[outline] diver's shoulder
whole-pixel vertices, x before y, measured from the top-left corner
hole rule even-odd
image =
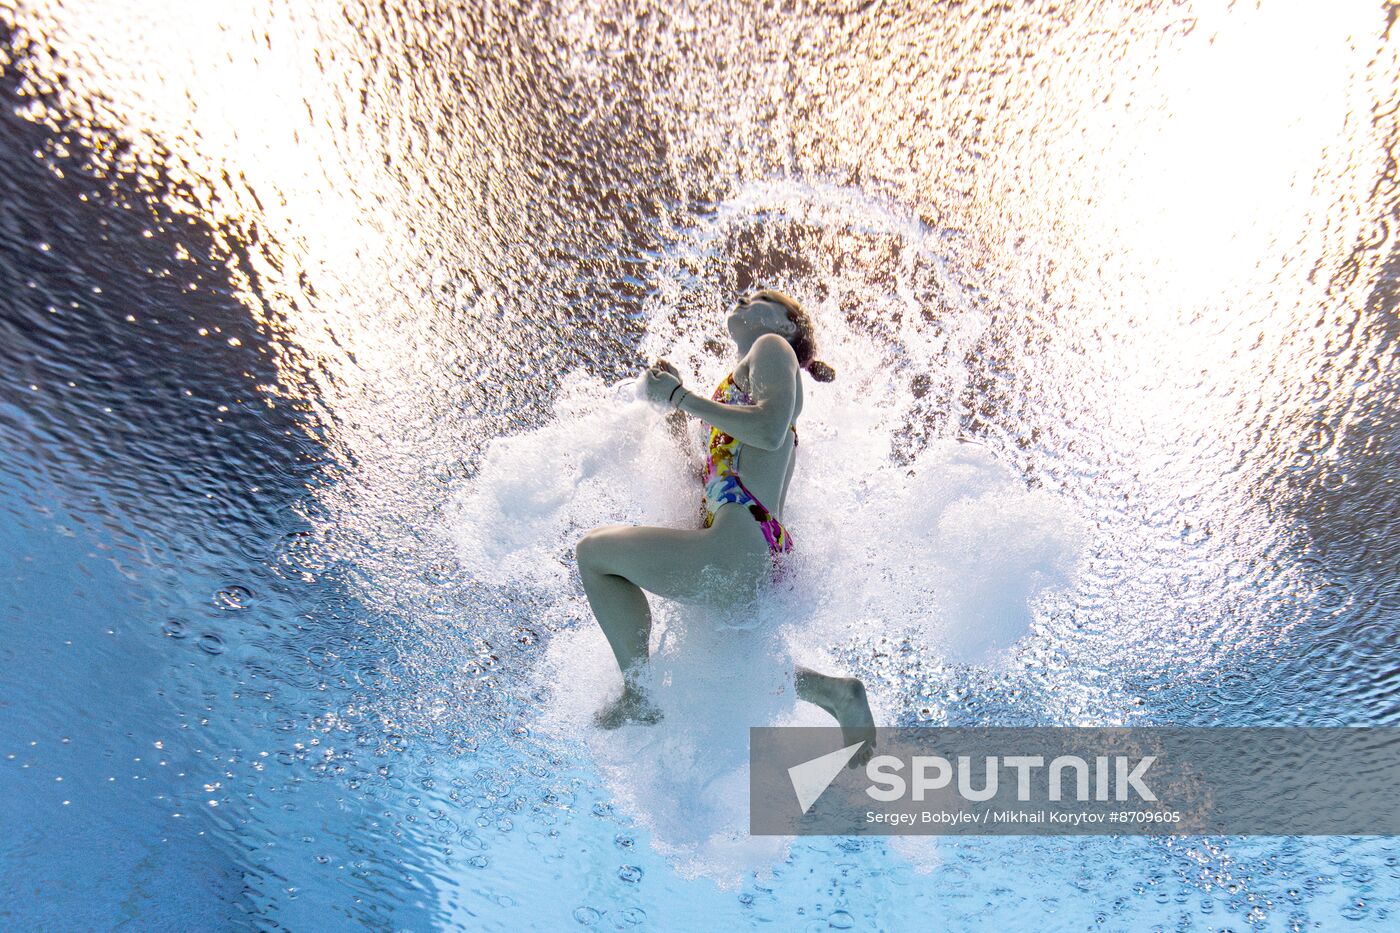
[[[776,333],[769,333],[761,336],[755,341],[752,347],[752,353],[756,359],[767,361],[791,361],[794,365],[797,361],[796,355],[787,339]]]

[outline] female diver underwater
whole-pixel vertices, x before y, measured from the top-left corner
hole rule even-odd
[[[834,379],[834,370],[816,359],[812,321],[798,303],[781,292],[765,289],[741,299],[726,321],[739,359],[709,400],[688,390],[673,365],[660,359],[644,374],[645,397],[701,419],[710,426],[703,503],[703,527],[695,530],[614,525],[589,531],[576,546],[577,562],[588,601],[613,650],[625,683],[621,697],[597,714],[596,723],[611,730],[626,722],[655,723],[661,716],[638,680],[648,659],[651,616],[646,591],[665,598],[703,600],[721,608],[738,609],[760,597],[763,585],[781,571],[784,556],[795,544],[781,520],[798,446],[796,421],[804,405],[800,369],[823,383]],[[799,666],[796,671],[796,696],[828,711],[842,727],[847,744],[866,742],[850,763],[853,767],[869,759],[874,743],[874,725],[863,684],[856,678],[827,676]]]

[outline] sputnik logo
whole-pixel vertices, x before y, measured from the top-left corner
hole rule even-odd
[[[791,767],[787,771],[803,813],[807,812],[848,763],[865,742],[863,740],[856,743]]]

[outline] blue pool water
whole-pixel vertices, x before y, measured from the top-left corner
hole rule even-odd
[[[861,674],[888,724],[1400,725],[1397,293],[1396,46],[1393,10],[1375,1],[1304,5],[807,2],[784,9],[568,1],[520,4],[177,4],[152,0],[23,0],[0,7],[0,866],[6,929],[1109,929],[1394,929],[1400,904],[1400,849],[1391,837],[818,839],[758,841],[743,837],[742,728],[752,719],[820,722],[782,691],[789,656]],[[662,607],[659,653],[673,702],[706,712],[651,734],[600,735],[587,722],[616,684],[571,570],[572,541],[605,520],[690,522],[697,493],[665,425],[618,384],[659,354],[706,382],[724,375],[721,311],[738,288],[782,286],[808,303],[839,381],[809,392],[789,523],[801,548],[800,591],[751,624],[716,629],[687,607]]]

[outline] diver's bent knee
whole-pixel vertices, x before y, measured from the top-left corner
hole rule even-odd
[[[582,536],[576,543],[574,549],[574,555],[579,566],[591,565],[595,559],[598,548],[597,531],[596,529]]]
[[[576,544],[574,550],[576,559],[580,567],[587,566],[591,568],[598,568],[604,560],[609,549],[608,543],[613,526],[604,526],[592,530],[585,534]]]

